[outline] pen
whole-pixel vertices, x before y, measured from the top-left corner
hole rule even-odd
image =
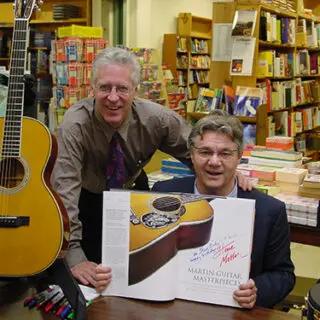
[[[57,315],[61,315],[61,314],[63,311],[68,305],[69,304],[67,298],[66,301],[62,303],[62,304],[56,314]]]
[[[64,294],[56,304],[55,302],[55,304],[52,308],[51,310],[55,315],[59,309],[64,301],[66,301],[66,297],[65,299]]]
[[[50,293],[45,294],[45,298],[38,302],[37,307],[37,309],[39,309],[46,306],[50,300],[54,298],[60,291],[61,293],[61,289],[60,288],[56,288],[49,292]]]
[[[65,318],[71,310],[71,307],[69,303],[68,304],[67,306],[60,315],[61,318]]]
[[[44,310],[46,311],[44,312],[47,312],[51,310],[54,306],[55,304],[59,302],[59,300],[64,298],[64,293],[61,291],[59,291],[51,301],[52,302],[49,302],[46,306]]]

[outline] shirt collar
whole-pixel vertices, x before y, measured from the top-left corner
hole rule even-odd
[[[233,190],[226,196],[229,197],[237,198],[238,192],[238,188],[237,177],[235,177],[235,184]],[[197,180],[198,179],[195,179],[194,186],[194,194],[199,195],[201,194],[197,188],[196,184]]]

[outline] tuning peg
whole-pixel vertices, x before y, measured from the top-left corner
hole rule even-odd
[[[38,0],[38,4],[41,5],[43,4],[43,1],[42,0]]]

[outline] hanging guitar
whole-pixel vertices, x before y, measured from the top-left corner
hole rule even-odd
[[[69,232],[66,211],[61,201],[51,187],[49,180],[57,152],[57,143],[46,127],[39,121],[29,118],[23,117],[24,95],[24,75],[26,63],[27,43],[29,28],[29,21],[32,11],[36,7],[35,0],[16,0],[14,9],[15,17],[11,54],[6,113],[4,118],[0,118],[0,254],[1,258],[0,269],[0,276],[7,276],[11,277],[32,275],[41,272],[51,265],[57,257],[62,256],[67,246]]]

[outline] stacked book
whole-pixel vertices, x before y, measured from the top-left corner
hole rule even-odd
[[[276,183],[280,188],[281,193],[283,193],[291,195],[299,195],[299,191],[300,185],[308,172],[307,169],[295,168],[281,168],[276,171]]]
[[[320,174],[320,161],[315,161],[317,162],[312,162],[308,163],[308,173],[313,174]]]
[[[249,159],[249,164],[253,165],[268,166],[279,168],[287,167],[296,168],[300,167],[302,164],[302,153],[293,151],[286,151],[270,149],[260,148],[256,148],[251,151],[251,155]]]
[[[80,8],[76,6],[67,4],[53,4],[53,19],[58,20],[58,19],[62,19],[79,18],[80,16]]]
[[[169,158],[167,159],[163,159],[161,162],[161,171],[165,173],[179,174],[192,175],[193,175],[193,173],[188,166],[187,166],[178,160],[174,158]]]
[[[302,196],[313,198],[320,199],[320,174],[307,174],[302,184],[299,188],[299,194]]]
[[[266,138],[266,148],[272,149],[285,150],[293,150],[294,148],[294,141],[293,137],[281,136],[272,136]]]
[[[276,185],[275,180],[275,169],[270,167],[263,167],[254,165],[246,164],[239,164],[236,171],[241,173],[252,182],[253,186],[260,191],[266,194],[274,196],[280,192],[280,188]]]
[[[319,200],[314,199],[300,196],[286,195],[281,193],[276,196],[276,198],[284,202],[286,206],[287,215],[288,217],[288,221],[292,223],[310,226],[314,227],[319,226]]]

